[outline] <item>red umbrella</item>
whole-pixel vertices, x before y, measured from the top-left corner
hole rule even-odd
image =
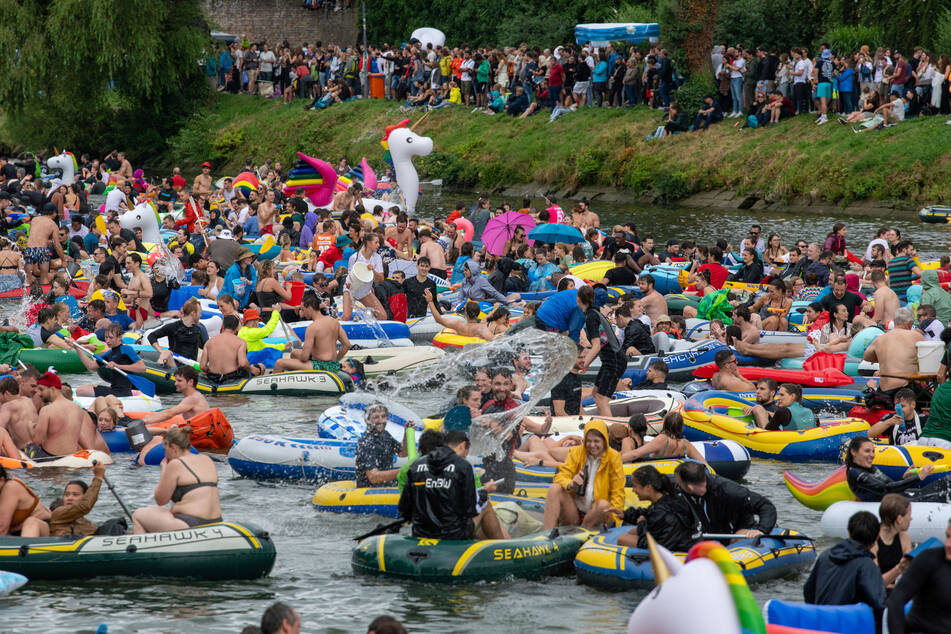
[[[505,243],[513,238],[517,227],[522,227],[526,234],[537,225],[529,215],[513,211],[509,211],[490,219],[486,225],[482,237],[482,241],[488,253],[499,256],[505,255],[504,250]],[[526,239],[528,243],[532,244],[534,240]]]

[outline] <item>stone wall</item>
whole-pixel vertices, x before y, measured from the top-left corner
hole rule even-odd
[[[267,41],[272,48],[285,40],[295,47],[305,42],[312,44],[316,42],[331,43],[349,46],[357,44],[359,1],[353,0],[353,8],[336,11],[332,9],[304,9],[302,0],[203,0],[203,7],[212,28],[239,36],[245,36],[252,41]],[[340,6],[344,6],[347,0],[339,0]],[[333,0],[327,0],[328,6],[333,7]]]

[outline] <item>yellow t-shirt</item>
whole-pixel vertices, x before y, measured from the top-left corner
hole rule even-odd
[[[440,71],[442,77],[448,77],[451,72],[451,66],[452,60],[451,56],[448,55],[441,58],[439,63]]]
[[[450,90],[449,102],[459,105],[463,104],[462,103],[461,94],[461,90],[457,87]]]

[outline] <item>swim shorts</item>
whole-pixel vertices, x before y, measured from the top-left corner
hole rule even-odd
[[[333,372],[339,372],[341,368],[340,362],[335,360],[330,361],[318,360],[312,360],[312,366],[314,370]]]
[[[23,453],[32,460],[56,458],[60,457],[49,453],[40,445],[30,443],[23,448]]]
[[[244,379],[251,378],[251,372],[246,368],[238,368],[240,369],[224,374],[220,374],[208,372],[205,373],[206,378],[211,382],[219,385]]]
[[[40,264],[50,262],[52,254],[49,248],[45,247],[29,247],[25,249],[24,258],[25,262],[29,264]]]
[[[823,98],[832,99],[832,83],[828,82],[822,82],[817,85],[816,93],[818,98]]]

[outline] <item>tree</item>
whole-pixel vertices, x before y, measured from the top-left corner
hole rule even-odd
[[[664,0],[658,6],[661,29],[661,36],[669,49],[673,49],[673,55],[676,61],[685,63],[687,69],[690,74],[710,72],[710,54],[713,43],[713,36],[720,0]],[[681,60],[676,51],[683,51]]]
[[[0,76],[6,78],[0,88],[0,106],[6,111],[13,138],[36,147],[59,146],[79,151],[123,144],[134,157],[158,150],[199,100],[209,95],[209,86],[198,63],[210,45],[207,25],[197,0],[0,0]]]

